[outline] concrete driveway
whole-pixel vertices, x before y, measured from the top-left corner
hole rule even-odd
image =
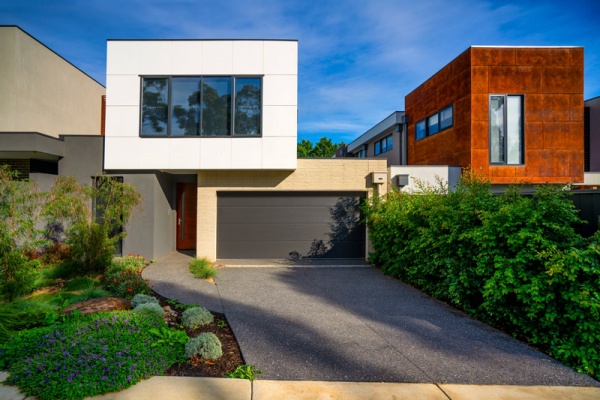
[[[189,257],[176,253],[147,267],[143,274],[161,295],[188,303],[195,303],[225,314],[239,342],[245,362],[265,371],[258,379],[393,382],[504,385],[600,386],[599,382],[585,375],[580,374],[508,336],[477,321],[395,279],[383,275],[378,269],[371,267],[325,267],[311,266],[241,267],[220,269],[216,286],[195,278],[186,270]]]

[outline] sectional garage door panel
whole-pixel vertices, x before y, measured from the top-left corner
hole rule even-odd
[[[364,193],[350,192],[218,192],[217,232],[217,257],[226,259],[247,258],[289,258],[291,254],[314,258],[365,258],[365,228],[361,221],[360,205],[365,197]]]

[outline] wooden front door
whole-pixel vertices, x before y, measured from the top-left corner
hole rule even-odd
[[[177,214],[176,229],[176,246],[177,250],[192,250],[196,249],[196,237],[197,195],[197,185],[194,183],[177,183],[177,201],[176,210]]]

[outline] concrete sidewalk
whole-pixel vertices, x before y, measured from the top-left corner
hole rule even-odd
[[[596,400],[600,398],[600,389],[584,387],[503,386],[411,384],[387,383],[319,382],[309,381],[273,381],[267,380],[250,382],[246,380],[219,378],[153,377],[123,391],[91,397],[98,400],[162,400],[166,399],[189,400],[309,400],[317,399],[338,400],[369,400],[373,399],[418,400],[555,400]],[[0,400],[20,400],[26,398],[14,387],[1,385],[0,390]],[[0,382],[6,378],[6,373],[0,373]]]

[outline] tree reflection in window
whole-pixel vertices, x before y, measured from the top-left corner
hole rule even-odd
[[[202,135],[207,136],[221,136],[230,134],[231,120],[231,78],[227,77],[213,77],[209,78],[204,78],[202,86],[203,91],[202,96]]]
[[[261,117],[261,95],[260,78],[236,78],[235,83],[235,135],[260,135]]]
[[[172,92],[171,96],[172,110],[172,116],[171,135],[176,136],[196,136],[200,135],[200,78],[194,77],[187,77],[183,78],[172,78]]]
[[[166,135],[168,123],[168,78],[143,78],[143,85],[142,129],[141,131],[142,135]]]

